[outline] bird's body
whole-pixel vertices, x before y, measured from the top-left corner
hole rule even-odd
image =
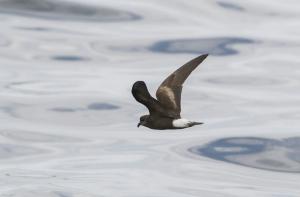
[[[143,126],[145,126],[152,129],[159,129],[157,128],[164,129],[172,129],[173,127],[173,119],[171,118],[162,116],[158,117],[152,116],[148,116],[147,120],[144,122]]]
[[[162,130],[165,129],[181,129],[198,125],[203,123],[191,121],[180,117],[181,107],[181,97],[182,85],[187,78],[190,74],[208,55],[206,54],[196,58],[185,64],[174,72],[163,81],[156,92],[157,99],[153,98],[150,94],[144,81],[138,81],[133,84],[132,91],[133,96],[136,100],[144,105],[148,108],[150,115],[145,115],[140,117],[140,122],[138,126],[142,125],[149,128]]]

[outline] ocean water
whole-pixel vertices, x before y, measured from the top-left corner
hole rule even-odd
[[[1,23],[0,44],[0,197],[157,197],[240,197],[300,197],[300,33],[300,2],[296,0],[279,0],[275,1],[199,0],[182,1],[132,0],[123,1],[113,0],[0,0],[0,19]],[[135,101],[131,94],[131,85],[138,80],[145,80],[152,94],[165,77],[187,61],[203,53],[211,54],[192,74],[185,84],[182,97],[182,117],[206,123],[185,130],[159,131],[136,127],[140,116],[147,113],[146,108]]]

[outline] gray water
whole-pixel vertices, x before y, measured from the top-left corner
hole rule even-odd
[[[112,197],[186,197],[194,196],[217,197],[255,196],[278,197],[298,197],[300,193],[300,135],[300,94],[299,90],[300,78],[300,21],[299,2],[295,0],[263,1],[185,1],[169,0],[165,1],[147,0],[118,1],[44,0],[0,0],[1,31],[0,36],[0,82],[1,86],[0,109],[0,196],[7,197]],[[185,84],[182,97],[182,116],[187,119],[204,122],[204,125],[183,130],[167,131],[157,131],[136,127],[140,116],[147,113],[146,108],[135,101],[131,94],[131,85],[138,80],[145,80],[152,94],[167,75],[191,59],[203,53],[211,54],[192,74]]]

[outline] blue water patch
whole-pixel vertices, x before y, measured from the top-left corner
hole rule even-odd
[[[22,27],[16,27],[14,28],[23,30],[34,31],[39,31],[41,32],[46,31],[44,32],[48,31],[51,31],[51,28],[39,27],[26,27],[20,26]]]
[[[74,108],[64,107],[56,107],[51,109],[52,111],[61,112],[75,112],[82,109],[78,108]]]
[[[125,21],[142,19],[139,15],[126,11],[120,10],[104,7],[95,6],[81,3],[68,1],[36,0],[2,0],[0,3],[0,13],[11,14],[15,14],[30,17],[55,20],[80,20],[100,22]]]
[[[208,38],[186,39],[170,40],[160,41],[158,42],[149,47],[149,50],[156,52],[171,53],[186,53],[201,54],[208,53],[211,55],[219,56],[232,55],[236,54],[239,52],[237,50],[230,48],[230,46],[238,44],[249,44],[254,43],[254,40],[249,39],[247,38],[225,37],[218,37],[214,38]]]
[[[119,106],[108,103],[100,102],[95,102],[90,104],[85,107],[56,107],[49,109],[56,112],[74,112],[90,110],[115,110],[120,108]]]
[[[5,159],[13,158],[18,157],[25,157],[30,155],[34,155],[48,152],[42,149],[29,146],[26,146],[14,144],[5,144],[1,143],[0,146],[0,160]]]
[[[263,76],[250,76],[249,74],[247,75],[237,75],[239,76],[233,75],[227,75],[225,76],[211,77],[204,80],[208,82],[209,83],[218,84],[219,86],[228,85],[233,86],[237,86],[244,85],[257,87],[268,86],[277,86],[286,83],[286,81],[279,79],[275,78],[271,78]]]
[[[70,197],[75,196],[73,194],[61,191],[56,191],[52,192],[56,195],[58,196],[56,197]]]
[[[25,130],[0,130],[0,134],[1,138],[6,138],[10,140],[10,141],[25,142],[30,142],[30,144],[35,143],[42,143],[40,142],[47,143],[53,143],[51,142],[57,143],[82,142],[86,141],[84,139],[76,138],[68,136],[60,135],[46,134],[42,132],[29,131]],[[0,147],[1,149],[1,144]]]
[[[226,138],[213,141],[203,146],[193,146],[187,150],[195,154],[204,156],[218,160],[246,166],[251,167],[268,170],[278,171],[285,172],[300,172],[300,137],[293,137],[281,140],[270,139],[266,138],[246,137],[235,137],[231,138]]]
[[[118,109],[121,107],[112,104],[106,103],[92,103],[90,104],[86,107],[90,110],[111,110]]]
[[[59,61],[85,61],[89,60],[89,58],[81,57],[82,56],[70,55],[59,55],[51,57],[51,59]]]
[[[222,1],[217,2],[218,5],[226,9],[228,9],[236,11],[242,11],[246,10],[242,7],[236,4],[231,3]]]

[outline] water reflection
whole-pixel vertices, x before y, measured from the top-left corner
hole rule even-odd
[[[52,111],[61,112],[75,112],[80,110],[84,110],[81,108],[76,108],[62,107],[55,107],[51,109]]]
[[[121,107],[112,104],[106,103],[92,103],[90,104],[86,107],[90,110],[111,110],[120,108]]]
[[[73,0],[0,0],[0,19],[3,28],[0,36],[1,98],[0,159],[1,163],[0,180],[0,196],[31,197],[39,196],[48,197],[128,196],[132,197],[161,196],[190,196],[221,197],[242,194],[246,196],[264,196],[268,190],[268,196],[299,196],[298,174],[277,172],[299,172],[300,154],[300,140],[295,137],[281,140],[260,138],[232,138],[218,144],[212,144],[216,135],[234,136],[242,126],[244,134],[263,128],[269,129],[276,128],[273,137],[294,133],[299,127],[300,101],[297,89],[299,85],[299,68],[297,27],[299,20],[295,5],[277,3],[264,7],[260,1],[247,2],[220,0],[212,1],[182,1],[158,3],[154,1],[125,2],[121,1]],[[136,121],[145,109],[134,101],[130,93],[131,83],[141,78],[149,82],[149,89],[156,88],[164,77],[172,71],[162,66],[180,62],[198,55],[207,51],[215,56],[191,76],[184,93],[185,111],[190,116],[198,117],[200,108],[208,124],[200,128],[203,132],[193,128],[186,130],[170,132],[153,132],[142,128],[136,129]],[[171,150],[183,144],[179,149],[187,153],[187,145],[195,152],[188,154],[202,159],[197,161],[179,156]],[[191,144],[190,140],[200,137],[210,140],[210,144]],[[280,13],[276,18],[268,16],[267,12]],[[135,13],[143,13],[144,21],[139,18]],[[210,157],[204,156],[205,150],[211,152]],[[272,170],[274,172],[255,169],[250,167]],[[270,133],[259,130],[264,136]],[[243,171],[242,180],[240,173],[231,172]],[[244,93],[249,88],[248,94]]]
[[[11,43],[11,41],[9,39],[2,35],[0,35],[0,47],[8,47]]]
[[[57,107],[51,108],[52,111],[61,112],[73,112],[89,110],[113,110],[121,108],[119,106],[108,103],[100,102],[95,102],[90,104],[85,107],[77,107],[73,108],[69,107]]]
[[[281,140],[270,139],[266,138],[246,137],[235,137],[231,138],[226,138],[217,140],[209,143],[203,146],[195,146],[188,149],[190,152],[212,158],[214,159],[247,166],[257,168],[268,170],[280,171],[285,172],[300,172],[300,137],[293,137]]]
[[[11,140],[20,142],[41,143],[39,142],[47,143],[51,143],[52,142],[57,143],[61,143],[80,142],[84,142],[85,140],[73,137],[59,135],[47,134],[39,132],[30,131],[22,130],[0,130],[0,136]]]
[[[95,195],[85,192],[81,191],[77,191],[76,189],[65,187],[67,188],[55,187],[56,186],[48,187],[40,186],[40,187],[16,189],[17,190],[9,190],[4,192],[3,197],[25,197],[23,196],[30,197],[36,196],[51,197],[98,197],[103,197],[103,195]]]
[[[109,8],[89,5],[68,1],[37,0],[4,0],[0,2],[0,12],[8,14],[15,14],[30,17],[35,17],[47,19],[58,20],[77,20],[104,21],[119,21],[136,20],[141,18],[139,15],[126,11]]]
[[[16,27],[14,28],[22,30],[34,31],[45,32],[53,30],[51,28],[39,27],[26,27],[20,26],[22,27]]]
[[[242,11],[246,10],[242,7],[236,4],[231,3],[222,1],[216,3],[218,4],[218,5],[226,9],[228,9],[236,11]]]
[[[230,48],[230,46],[237,44],[249,44],[254,43],[254,41],[250,39],[246,38],[224,37],[218,37],[214,38],[205,38],[191,39],[171,40],[161,41],[154,44],[149,48],[151,51],[169,53],[192,53],[199,54],[208,53],[211,55],[220,56],[229,55],[233,55],[238,53],[238,51],[234,49]]]
[[[204,81],[206,81],[210,83],[216,84],[219,86],[229,85],[232,86],[241,86],[239,85],[248,86],[260,87],[263,86],[276,86],[281,85],[287,83],[283,79],[271,78],[264,76],[252,76],[248,74],[249,75],[242,75],[234,76],[236,75],[221,76],[208,78]]]
[[[51,59],[59,61],[85,61],[89,60],[88,58],[74,55],[59,55],[51,57]]]
[[[26,157],[30,155],[34,155],[41,154],[47,152],[46,150],[41,149],[28,146],[19,145],[15,144],[2,144],[1,142],[0,147],[0,160],[4,159],[8,159],[18,157]]]

